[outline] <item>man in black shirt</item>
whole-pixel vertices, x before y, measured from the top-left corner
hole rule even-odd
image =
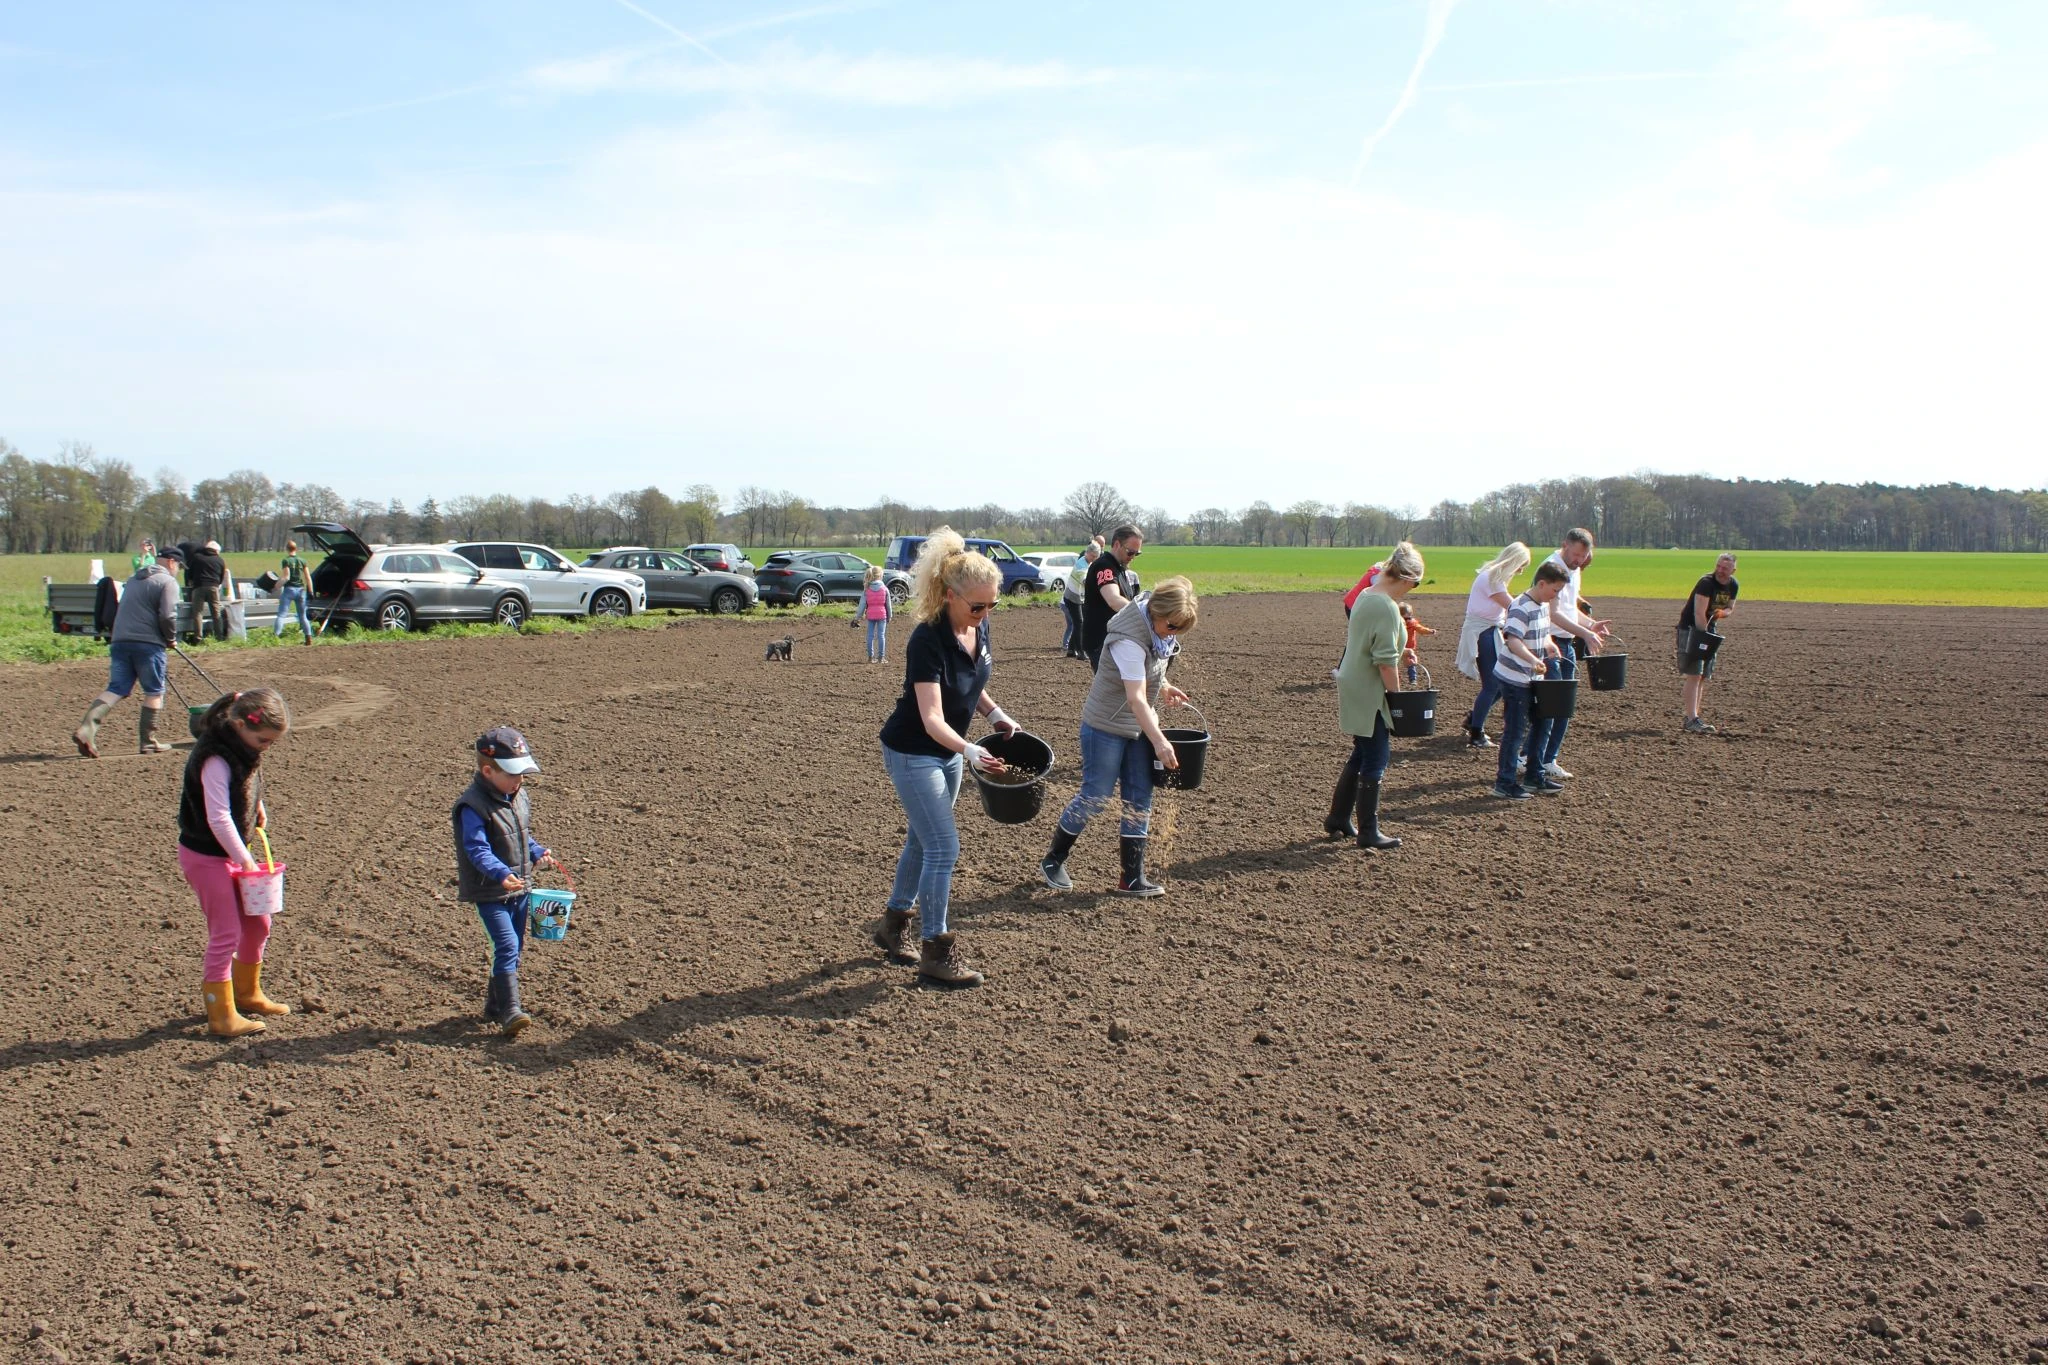
[[[1112,531],[1108,548],[1094,560],[1084,578],[1081,645],[1093,668],[1098,668],[1110,619],[1136,595],[1136,579],[1129,566],[1142,551],[1143,535],[1135,525],[1124,524]]]
[[[227,637],[227,623],[224,610],[222,589],[226,574],[226,567],[217,541],[209,540],[201,544],[185,542],[180,547],[185,556],[187,597],[194,607],[193,628],[203,634],[206,628],[201,626],[199,618],[202,611],[208,612],[213,634],[224,641]]]
[[[1740,588],[1735,576],[1737,556],[1726,552],[1718,558],[1714,571],[1698,580],[1679,616],[1676,637],[1685,717],[1683,728],[1688,733],[1711,734],[1715,728],[1700,717],[1704,681],[1714,673],[1715,655],[1701,653],[1696,646],[1701,637],[1716,633],[1716,624],[1732,612]]]

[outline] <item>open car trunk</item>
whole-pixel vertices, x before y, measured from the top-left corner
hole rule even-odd
[[[323,552],[324,557],[311,573],[313,596],[318,599],[330,599],[348,594],[350,586],[370,557],[370,547],[351,528],[332,522],[312,522],[293,527],[293,532],[307,543]]]

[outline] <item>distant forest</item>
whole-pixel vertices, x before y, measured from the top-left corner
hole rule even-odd
[[[1126,520],[1138,523],[1155,544],[1382,547],[1406,536],[1423,545],[1553,544],[1573,525],[1591,528],[1602,544],[1621,547],[1918,551],[2048,551],[2048,491],[1995,490],[1954,484],[1908,487],[1738,480],[1655,473],[1510,485],[1469,503],[1446,500],[1423,512],[1357,502],[1201,508],[1184,515],[1133,505],[1108,483],[1085,482],[1054,507],[936,506],[883,497],[864,507],[821,506],[791,492],[744,486],[730,500],[702,482],[672,495],[652,486],[602,497],[522,498],[506,494],[465,495],[408,507],[399,500],[347,499],[322,484],[276,483],[259,471],[242,470],[190,484],[168,469],[146,478],[131,465],[72,442],[47,461],[31,460],[0,438],[0,552],[113,553],[149,534],[161,542],[211,537],[231,551],[276,549],[297,522],[340,521],[375,543],[486,538],[523,539],[566,547],[730,541],[748,546],[882,546],[895,534],[920,533],[938,524],[1023,545],[1069,545]]]

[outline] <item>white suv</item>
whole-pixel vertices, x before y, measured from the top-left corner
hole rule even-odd
[[[646,582],[637,575],[613,570],[580,567],[547,546],[523,542],[486,541],[448,544],[438,547],[452,551],[487,571],[492,578],[518,582],[526,589],[533,615],[587,615],[595,617],[624,617],[646,610]]]

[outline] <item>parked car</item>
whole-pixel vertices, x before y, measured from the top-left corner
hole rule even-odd
[[[1067,576],[1080,557],[1074,552],[1037,552],[1022,554],[1021,559],[1037,566],[1040,590],[1059,592],[1064,590]]]
[[[1041,583],[1037,567],[1028,563],[1003,541],[978,538],[966,538],[967,548],[985,554],[997,563],[1003,574],[1002,590],[1014,594],[1022,594],[1036,591]],[[885,569],[907,573],[911,568],[926,538],[922,536],[898,536],[891,540],[884,562]]]
[[[727,572],[752,577],[757,573],[756,566],[741,548],[731,543],[699,543],[686,547],[683,553],[706,568],[718,572]]]
[[[857,555],[835,551],[793,551],[771,554],[759,568],[756,578],[763,604],[815,606],[828,601],[855,601],[862,595],[870,562]],[[907,601],[910,590],[909,575],[901,572],[885,571],[883,580],[895,602]]]
[[[519,542],[488,541],[445,544],[436,548],[450,551],[485,569],[492,576],[523,584],[534,614],[624,617],[646,609],[646,584],[638,575],[599,568],[579,568],[548,546]]]
[[[617,547],[589,555],[582,563],[583,568],[603,568],[637,575],[646,583],[646,605],[651,608],[686,608],[725,614],[736,614],[754,606],[758,597],[754,579],[735,573],[712,571],[681,552],[640,547]]]
[[[442,622],[491,622],[518,628],[532,612],[530,597],[524,585],[490,573],[444,546],[422,545],[369,546],[350,528],[337,523],[318,522],[296,525],[293,532],[325,555],[312,572],[311,615],[316,619],[401,631]]]

